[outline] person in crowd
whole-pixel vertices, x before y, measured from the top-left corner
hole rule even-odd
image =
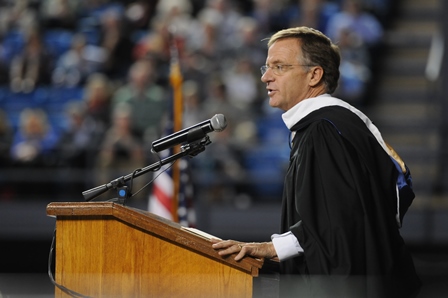
[[[217,38],[220,44],[225,48],[233,43],[234,37],[237,33],[239,20],[241,19],[242,15],[238,9],[237,3],[233,1],[219,0],[206,0],[204,10],[212,10],[216,12],[219,17],[219,25],[216,29]]]
[[[11,163],[11,167],[23,170],[22,175],[27,179],[25,184],[19,180],[13,180],[10,184],[11,188],[14,189],[14,196],[25,199],[42,199],[54,196],[57,190],[56,177],[51,173],[42,171],[55,168],[57,161],[55,152],[59,138],[49,121],[47,113],[40,109],[25,108],[20,114],[19,127],[14,135],[10,150]]]
[[[340,70],[341,74],[338,88],[335,92],[335,95],[344,99],[351,104],[357,107],[361,107],[367,103],[367,99],[366,93],[373,76],[370,67],[370,56],[367,48],[352,31],[345,29],[341,30],[338,47],[339,45],[342,60],[341,61]]]
[[[113,88],[111,83],[109,79],[105,74],[101,73],[92,73],[87,79],[84,89],[84,97],[83,101],[85,102],[87,108],[86,113],[96,125],[100,129],[105,130],[110,126],[111,122],[110,118],[113,92]]]
[[[373,85],[374,86],[380,58],[382,53],[382,45],[384,31],[383,26],[377,17],[365,9],[364,0],[342,0],[342,10],[331,17],[328,21],[325,31],[326,35],[337,43],[341,45],[341,50],[345,59],[341,65],[341,69],[342,79],[340,91],[347,95],[347,99],[357,106],[362,106],[370,103]]]
[[[238,22],[238,31],[235,37],[235,41],[233,45],[232,52],[232,60],[236,60],[241,57],[246,57],[249,62],[252,71],[258,70],[258,65],[260,65],[264,62],[265,56],[264,49],[259,41],[262,39],[259,28],[259,25],[255,19],[251,17],[242,17]]]
[[[226,117],[227,123],[226,129],[218,134],[210,135],[213,146],[209,146],[205,152],[195,157],[192,161],[193,167],[198,169],[197,173],[204,173],[199,180],[198,191],[205,200],[213,202],[233,202],[238,193],[246,186],[244,182],[245,172],[243,166],[242,157],[245,151],[252,147],[257,142],[255,125],[253,122],[254,116],[254,112],[249,109],[242,108],[235,105],[229,100],[227,86],[220,76],[221,75],[214,73],[208,82],[207,91],[207,95],[201,107],[202,114],[208,118],[216,114],[222,114]]]
[[[286,19],[282,16],[282,12],[283,6],[269,0],[253,0],[253,7],[249,13],[249,16],[255,19],[259,27],[260,34],[266,36],[278,30],[284,26]]]
[[[259,85],[253,70],[252,64],[249,57],[242,57],[235,59],[234,63],[228,67],[224,73],[224,81],[227,86],[233,86],[227,90],[228,97],[232,105],[242,110],[250,111],[255,102],[258,98]]]
[[[202,99],[201,99],[199,83],[193,80],[187,80],[183,82],[182,90],[184,106],[183,123],[183,127],[189,127],[206,120],[202,118],[209,116],[204,114],[201,105]]]
[[[77,21],[76,19],[79,6],[79,2],[71,0],[42,0],[39,9],[39,16],[45,28],[50,29],[56,29],[69,30],[73,31],[77,29],[76,28]]]
[[[344,0],[342,4],[342,10],[339,12],[332,15],[328,21],[324,33],[330,38],[335,41],[339,41],[340,35],[344,30],[349,30],[354,34],[356,34],[360,41],[366,45],[372,52],[376,50],[382,40],[383,34],[383,27],[380,21],[372,14],[364,10],[363,1],[361,0]]]
[[[16,54],[11,62],[10,71],[10,87],[13,92],[20,92],[31,93],[38,85],[48,85],[51,81],[51,74],[53,63],[52,57],[46,48],[43,42],[40,30],[37,28],[31,28],[27,31],[26,38],[26,42],[22,52]]]
[[[2,1],[0,5],[1,5],[0,16],[0,35],[8,34],[10,31],[26,32],[29,28],[37,25],[39,20],[39,16],[35,10],[32,1],[28,0],[19,0],[15,1]]]
[[[112,101],[112,108],[115,109],[115,106],[120,103],[128,103],[131,108],[131,128],[134,134],[139,138],[153,141],[160,136],[162,122],[168,110],[168,104],[166,91],[163,87],[156,83],[156,76],[153,61],[146,59],[140,59],[131,66],[129,72],[128,82],[117,90],[114,94]]]
[[[82,101],[74,101],[67,103],[65,110],[68,122],[66,127],[62,132],[57,147],[58,167],[64,170],[60,172],[65,178],[61,184],[68,196],[72,194],[80,195],[85,190],[92,186],[93,180],[90,171],[94,166],[106,127],[100,124],[88,113],[88,109],[86,103]]]
[[[135,170],[145,167],[145,157],[142,142],[132,132],[131,120],[132,118],[132,111],[129,103],[120,103],[114,107],[112,119],[112,125],[106,132],[100,148],[97,160],[98,180],[98,184],[103,184],[125,175],[130,174]],[[143,185],[144,179],[138,176],[133,183],[133,192],[138,191]],[[142,194],[140,198],[144,197]]]
[[[193,51],[198,55],[202,65],[210,72],[220,69],[220,62],[223,61],[226,54],[226,50],[230,50],[223,43],[222,39],[220,39],[219,29],[222,21],[222,15],[216,10],[209,8],[204,8],[198,13],[197,20],[193,26],[192,24],[193,29],[191,35],[187,41],[187,48],[192,51]]]
[[[26,108],[20,113],[19,128],[14,136],[10,154],[13,160],[14,164],[28,166],[49,166],[54,163],[52,153],[53,153],[58,141],[58,136],[48,120],[48,116],[44,110],[38,109]]]
[[[337,13],[339,13],[339,5],[333,1],[321,0],[301,0],[295,1],[284,8],[284,18],[288,21],[288,25],[292,27],[297,26],[305,26],[314,28],[323,31],[326,29],[329,19],[333,17]]]
[[[55,86],[76,87],[82,86],[90,75],[101,70],[107,60],[108,54],[102,47],[90,44],[87,43],[86,36],[82,33],[78,33],[73,36],[71,47],[68,51],[62,54],[57,61],[52,74],[52,82]]]
[[[100,21],[101,21],[100,32],[100,45],[107,53],[107,57],[104,63],[101,71],[108,75],[111,79],[118,80],[126,76],[129,66],[133,63],[132,55],[132,51],[134,44],[130,35],[129,26],[122,14],[113,9],[110,9],[102,14]]]
[[[227,120],[226,132],[230,132],[228,143],[233,145],[235,147],[248,147],[255,142],[254,138],[256,138],[254,129],[248,129],[252,126],[246,123],[252,123],[256,113],[254,110],[249,109],[234,104],[230,99],[228,92],[229,87],[225,82],[219,73],[213,73],[210,77],[207,83],[207,95],[202,105],[203,114],[211,117],[216,114],[223,114]]]
[[[307,27],[294,27],[277,32],[269,39],[266,63],[261,69],[262,75],[261,80],[265,83],[270,106],[284,111],[282,118],[291,132],[291,148],[290,162],[285,179],[282,205],[281,234],[274,234],[270,242],[248,243],[232,240],[212,240],[212,247],[223,257],[233,254],[237,261],[248,255],[254,257],[280,261],[282,297],[409,297],[415,297],[419,291],[420,281],[416,273],[411,255],[408,251],[399,230],[403,222],[403,217],[414,197],[409,169],[390,146],[386,144],[377,128],[366,115],[346,102],[331,95],[336,89],[339,77],[340,52],[337,46],[326,36],[318,30]]]

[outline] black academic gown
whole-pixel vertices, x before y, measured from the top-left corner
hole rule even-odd
[[[282,213],[282,232],[292,231],[305,251],[303,256],[281,262],[283,286],[283,296],[295,296],[300,292],[302,297],[414,297],[420,286],[420,282],[416,274],[411,256],[407,251],[396,221],[397,200],[396,185],[398,172],[390,158],[360,118],[346,108],[331,105],[312,112],[296,124],[291,130],[296,131],[291,152],[290,163],[285,180]]]

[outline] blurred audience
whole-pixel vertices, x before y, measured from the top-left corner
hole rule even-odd
[[[123,1],[103,0],[78,1],[74,0],[8,0],[0,3],[0,94],[0,101],[10,101],[17,111],[22,103],[24,111],[20,117],[10,114],[11,126],[0,123],[0,150],[9,150],[10,167],[55,166],[68,169],[59,179],[79,174],[78,184],[59,185],[78,192],[84,186],[94,187],[92,169],[98,169],[101,174],[98,183],[108,182],[118,175],[127,174],[155,158],[148,151],[152,142],[160,137],[171,112],[173,91],[170,85],[170,66],[176,57],[182,71],[184,107],[183,126],[188,127],[219,114],[226,115],[228,126],[225,131],[210,135],[213,145],[191,161],[201,174],[202,191],[212,199],[226,201],[249,185],[241,185],[245,172],[241,161],[255,149],[267,145],[260,136],[263,121],[273,112],[267,106],[265,89],[260,80],[259,68],[266,62],[266,39],[274,32],[285,27],[307,25],[323,31],[340,45],[342,56],[340,85],[337,92],[357,106],[365,103],[367,90],[375,77],[375,60],[380,52],[385,17],[391,10],[391,0],[320,0],[282,1],[172,0],[154,1],[132,0]],[[68,100],[73,100],[67,105],[66,116],[61,116],[61,107]],[[275,138],[269,146],[283,145],[283,138]],[[82,96],[71,97],[78,90],[84,91]],[[52,126],[59,127],[57,135]]]

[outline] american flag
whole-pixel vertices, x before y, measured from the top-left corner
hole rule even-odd
[[[176,161],[177,164],[171,165],[166,165],[160,169],[155,174],[157,178],[154,182],[153,186],[153,190],[149,200],[149,211],[168,219],[177,221],[184,226],[195,226],[196,221],[194,210],[192,205],[193,195],[193,188],[189,171],[189,164],[188,157],[183,157]],[[182,122],[183,105],[182,92],[182,76],[179,63],[179,55],[175,38],[171,38],[170,52],[171,57],[170,81],[173,88],[172,107],[169,119],[165,131],[165,135],[173,134],[177,125],[177,130],[179,130]],[[162,151],[160,158],[162,159],[176,153],[172,148]],[[177,207],[177,211],[172,209]],[[174,180],[178,176],[177,181]],[[173,172],[176,171],[176,176]]]
[[[180,173],[179,190],[177,197],[174,191],[175,187],[173,177],[173,170],[172,165],[169,164],[165,165],[154,174],[157,178],[154,180],[152,192],[149,199],[149,211],[153,213],[174,221],[172,208],[177,205],[177,217],[179,223],[183,226],[190,227],[194,227],[196,222],[195,211],[193,207],[193,196],[194,190],[192,184],[188,157],[182,157],[175,163],[178,163]],[[160,158],[163,159],[174,153],[172,149],[168,149],[163,151],[162,152]],[[178,200],[177,204],[173,204],[173,200],[177,200]]]
[[[172,170],[170,165],[165,165],[160,169],[154,173],[154,176],[157,177],[154,181],[152,191],[150,195],[148,208],[150,212],[160,216],[168,219],[173,220],[172,211],[172,200],[176,198],[174,198],[174,183],[172,177]],[[163,160],[164,156],[159,157]],[[164,155],[168,156],[166,152]]]
[[[193,196],[194,192],[193,183],[192,183],[188,157],[184,157],[179,160],[180,174],[180,181],[178,201],[178,218],[179,222],[182,226],[191,227],[196,227],[196,216],[195,211],[193,205]]]

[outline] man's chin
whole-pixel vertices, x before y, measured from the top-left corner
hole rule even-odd
[[[278,103],[272,98],[269,98],[269,103],[270,107],[276,108],[278,107]]]
[[[277,108],[283,110],[285,110],[280,107],[279,103],[271,98],[270,97],[269,102],[270,107],[275,108]]]

